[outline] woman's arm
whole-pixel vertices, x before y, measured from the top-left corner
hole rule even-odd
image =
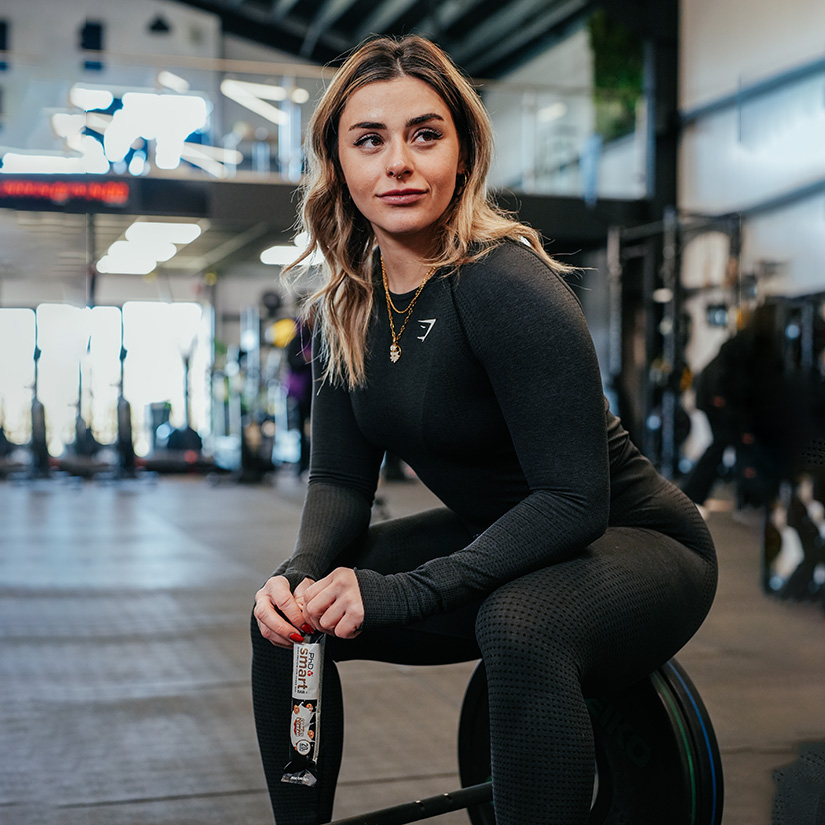
[[[343,388],[322,380],[323,366],[317,333],[313,339],[313,394],[311,414],[311,452],[308,485],[295,550],[285,570],[280,570],[294,588],[305,578],[318,579],[331,569],[336,557],[364,532],[368,527],[383,454],[383,450],[368,442],[356,423],[348,391]]]
[[[316,334],[313,339],[313,388],[317,388],[312,403],[312,430],[309,480],[295,549],[291,557],[277,568],[256,595],[255,613],[262,634],[275,644],[289,646],[292,633],[302,629],[306,633],[308,615],[305,611],[305,590],[332,569],[335,559],[354,541],[365,532],[369,524],[383,451],[366,441],[355,421],[348,393],[344,389],[322,381],[323,368]]]
[[[528,572],[569,557],[599,537],[606,530],[609,507],[609,475],[605,416],[601,380],[595,353],[580,306],[567,285],[530,250],[510,242],[480,263],[461,272],[454,288],[456,305],[470,348],[487,372],[530,493],[461,551],[427,562],[411,572],[384,576],[365,570],[356,571],[365,606],[365,627],[408,622],[458,606]]]

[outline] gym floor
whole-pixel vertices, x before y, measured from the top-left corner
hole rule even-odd
[[[166,478],[107,484],[49,480],[23,485],[0,481],[0,823],[4,825],[262,825],[272,820],[256,747],[249,690],[248,617],[254,591],[292,546],[304,490],[298,481],[282,473],[271,486],[211,485],[202,478]],[[801,743],[825,741],[825,615],[820,607],[771,600],[760,590],[760,524],[755,514],[737,513],[722,499],[707,517],[720,551],[720,591],[708,621],[678,657],[700,692],[714,723],[725,769],[726,799],[723,825],[769,825],[776,786],[773,772],[796,761]],[[348,729],[335,817],[342,817],[458,788],[455,733],[462,696],[473,664],[415,669],[366,662],[342,665]],[[417,482],[386,483],[381,492],[389,515],[401,515],[429,505],[433,499]],[[462,811],[432,821],[452,825],[469,821]]]

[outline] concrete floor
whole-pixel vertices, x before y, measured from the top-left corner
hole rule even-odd
[[[201,479],[163,478],[156,483],[80,484],[47,481],[28,486],[0,484],[0,825],[257,825],[272,821],[255,743],[249,695],[247,621],[254,591],[293,543],[304,488],[284,474],[271,486],[211,485]],[[723,825],[769,825],[776,786],[772,772],[797,760],[801,742],[825,742],[825,616],[818,606],[777,602],[762,595],[759,584],[760,532],[757,518],[722,510],[708,517],[719,547],[721,570],[719,595],[707,623],[679,656],[701,693],[715,725],[725,769],[726,801]],[[348,731],[335,816],[342,817],[458,787],[455,738],[461,699],[472,665],[417,669],[370,663],[343,664]],[[430,504],[430,495],[415,482],[385,485],[388,512],[396,516]],[[450,825],[469,821],[458,811],[434,821]]]

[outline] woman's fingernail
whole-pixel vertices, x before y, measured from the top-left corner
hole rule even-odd
[[[300,628],[303,632],[307,634],[311,634],[313,632],[313,628],[312,627],[305,623]]]
[[[289,638],[295,642],[300,643],[304,641],[304,637],[297,633],[292,633]]]

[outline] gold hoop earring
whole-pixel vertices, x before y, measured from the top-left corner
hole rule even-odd
[[[456,188],[459,192],[463,190],[466,186],[469,180],[469,174],[467,171],[463,171],[457,175],[456,180]]]

